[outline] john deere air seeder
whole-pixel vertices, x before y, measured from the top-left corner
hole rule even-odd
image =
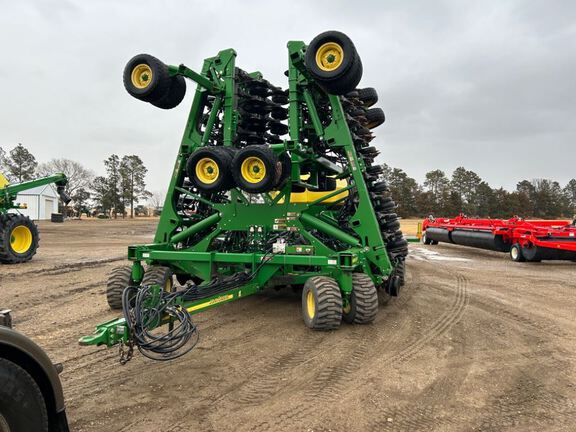
[[[138,55],[129,61],[124,72],[124,86],[133,97],[168,110],[183,101],[187,79],[197,83],[190,113],[153,244],[130,246],[127,254],[133,265],[113,269],[107,287],[107,301],[112,308],[123,309],[124,317],[98,326],[94,335],[82,337],[80,343],[112,346],[118,343],[128,359],[135,344],[148,358],[171,359],[191,349],[199,337],[190,315],[253,294],[267,287],[290,286],[302,290],[302,312],[305,324],[314,330],[336,329],[342,321],[363,324],[374,321],[378,308],[378,289],[382,296],[397,296],[403,282],[407,244],[402,235],[387,184],[381,180],[382,168],[373,162],[379,151],[370,144],[374,137],[371,131],[385,121],[381,108],[369,108],[378,100],[374,88],[356,89],[362,75],[362,63],[352,41],[341,32],[331,31],[318,35],[308,46],[298,41],[288,42],[288,90],[272,85],[258,72],[249,73],[236,66],[236,52],[229,48],[204,61],[200,74],[184,66],[168,66],[148,54]],[[173,278],[181,285],[175,290]]]

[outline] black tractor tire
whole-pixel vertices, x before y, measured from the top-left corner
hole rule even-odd
[[[154,285],[160,285],[164,291],[168,292],[172,292],[174,290],[173,271],[169,267],[154,265],[146,268],[144,275],[141,285],[145,286]]]
[[[184,77],[180,75],[177,75],[170,78],[171,82],[170,87],[168,91],[163,97],[158,100],[150,103],[155,106],[162,109],[170,109],[174,108],[179,105],[182,101],[186,93],[186,83]]]
[[[526,259],[522,250],[522,247],[518,244],[516,243],[511,246],[510,251],[510,255],[511,259],[515,262],[524,262],[527,260]]]
[[[241,189],[249,193],[262,193],[270,191],[276,187],[280,180],[282,173],[282,164],[278,158],[269,147],[258,145],[251,145],[243,148],[238,151],[233,159],[231,171],[235,184]]]
[[[224,147],[201,147],[192,153],[188,159],[186,169],[191,182],[200,192],[209,193],[219,192],[229,188],[233,185],[230,173],[232,162],[232,152]]]
[[[113,268],[109,275],[106,288],[106,296],[109,307],[114,310],[120,310],[123,308],[122,303],[122,298],[124,290],[128,287],[134,285],[134,282],[132,278],[132,267],[129,265],[124,265]]]
[[[361,79],[363,70],[361,60],[351,39],[343,33],[336,31],[327,31],[317,36],[311,41],[306,50],[305,63],[309,73],[313,78],[326,92],[337,95],[343,95],[353,90],[357,86]]]
[[[366,127],[370,129],[373,129],[379,126],[385,122],[385,114],[381,108],[372,108],[367,110],[366,111],[365,116],[367,120]]]
[[[35,255],[39,244],[39,235],[37,227],[29,217],[18,214],[5,214],[0,216],[0,263],[12,264],[21,263],[28,261]]]
[[[353,289],[350,295],[350,300],[348,306],[343,312],[343,320],[348,323],[363,324],[369,324],[375,320],[378,310],[378,295],[376,287],[370,277],[363,273],[354,273],[352,276]]]
[[[362,103],[365,108],[371,107],[378,102],[378,95],[375,89],[371,87],[366,87],[368,88],[358,89],[358,98]]]
[[[0,430],[5,430],[6,426],[8,431],[23,431],[48,432],[48,416],[46,402],[40,389],[36,382],[28,372],[18,365],[8,360],[0,358],[0,399]]]
[[[302,313],[304,321],[307,327],[317,330],[333,330],[339,328],[342,318],[342,298],[340,288],[335,279],[324,276],[316,276],[308,279],[304,285],[302,293]]]
[[[125,88],[130,95],[140,100],[147,102],[155,102],[160,100],[166,96],[170,90],[172,82],[171,78],[168,72],[168,66],[153,56],[146,54],[139,54],[130,59],[125,67],[123,75],[123,80]]]

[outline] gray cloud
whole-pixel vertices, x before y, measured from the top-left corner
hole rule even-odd
[[[182,1],[0,1],[0,91],[0,146],[9,147],[22,141],[41,161],[60,156],[75,159],[101,173],[103,159],[113,152],[121,154],[139,153],[149,168],[148,184],[151,189],[166,188],[193,93],[189,91],[184,103],[172,111],[162,111],[129,97],[123,89],[121,75],[125,62],[136,53],[148,52],[171,64],[183,63],[198,69],[203,59],[229,46],[237,49],[239,66],[249,71],[260,70],[274,84],[286,86],[286,41],[293,39],[308,41],[325,29],[339,29],[352,37],[362,57],[365,71],[362,85],[377,87],[388,122],[377,130],[381,161],[404,169],[420,181],[426,171],[440,167],[449,172],[461,165],[474,170],[494,186],[514,187],[516,181],[524,178],[549,177],[564,183],[575,175],[571,146],[575,141],[576,87],[573,76],[576,69],[576,4],[572,2],[438,2],[320,1],[312,2],[236,1],[202,2]]]

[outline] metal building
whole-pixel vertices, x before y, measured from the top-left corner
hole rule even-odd
[[[17,211],[24,215],[29,217],[34,220],[51,220],[51,213],[58,213],[58,207],[59,197],[54,186],[52,185],[45,185],[30,189],[25,191],[17,195],[16,203],[26,204],[28,208],[17,210]]]

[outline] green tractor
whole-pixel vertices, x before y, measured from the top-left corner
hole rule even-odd
[[[113,269],[107,287],[107,300],[112,309],[123,309],[124,317],[99,325],[93,335],[82,337],[79,343],[110,346],[120,343],[128,346],[124,360],[130,357],[134,345],[146,356],[157,359],[171,359],[194,347],[199,334],[191,319],[192,314],[257,293],[265,287],[289,286],[302,290],[302,313],[305,324],[315,330],[337,329],[341,323],[370,324],[376,317],[380,297],[397,296],[404,281],[407,247],[386,181],[382,180],[382,167],[373,163],[379,152],[371,143],[374,129],[385,121],[383,110],[372,107],[379,99],[374,88],[357,88],[362,75],[362,63],[353,42],[341,32],[329,31],[316,36],[309,45],[299,41],[288,42],[288,89],[274,86],[258,72],[247,72],[236,66],[236,52],[230,48],[206,59],[199,74],[183,65],[169,66],[145,53],[130,59],[124,71],[124,84],[129,95],[163,109],[173,108],[183,100],[187,79],[198,83],[153,244],[129,246],[128,257],[132,264]],[[165,332],[157,330],[166,323]]]
[[[9,210],[27,208],[20,204],[16,203],[18,193],[40,186],[56,183],[57,191],[64,203],[67,204],[71,201],[65,191],[67,180],[66,176],[60,173],[30,181],[14,184],[10,184],[6,178],[0,173],[0,263],[11,264],[22,263],[30,260],[36,253],[39,243],[39,235],[37,227],[30,218],[19,213],[10,213]]]

